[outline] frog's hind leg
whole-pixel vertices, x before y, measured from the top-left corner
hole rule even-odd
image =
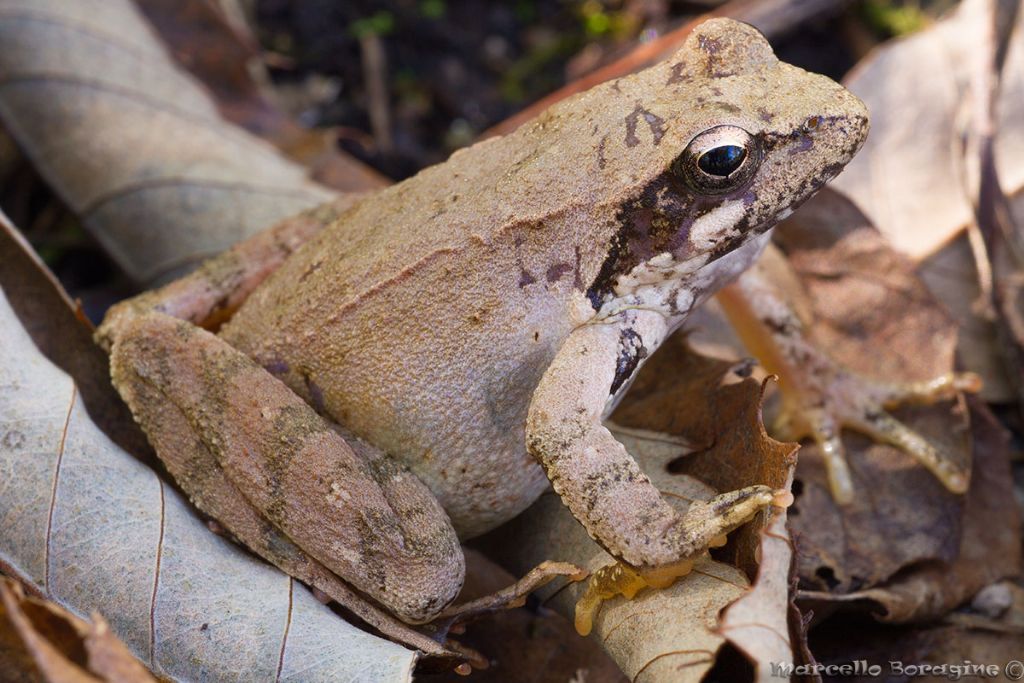
[[[152,311],[163,313],[207,329],[214,329],[230,318],[251,292],[283,263],[291,254],[355,204],[362,195],[344,195],[333,201],[283,220],[270,228],[243,241],[223,253],[208,260],[193,272],[158,289],[149,291],[117,304],[110,309],[96,335],[97,340],[108,352],[121,327],[125,326],[134,318]]]
[[[121,327],[111,355],[113,381],[175,479],[198,506],[265,559],[337,598],[338,576],[410,624],[430,620],[455,598],[464,577],[464,560],[456,534],[444,510],[421,481],[389,458],[368,459],[351,448],[325,421],[278,380],[217,337],[190,324],[159,313],[147,313]]]
[[[955,493],[965,493],[969,484],[969,468],[885,411],[902,404],[925,404],[955,397],[960,391],[975,392],[980,389],[980,379],[974,373],[948,373],[928,381],[897,384],[862,377],[842,367],[805,336],[803,322],[783,293],[765,274],[755,267],[719,293],[718,300],[744,343],[768,371],[778,375],[783,407],[772,431],[778,438],[795,441],[811,437],[818,445],[823,457],[833,498],[840,504],[852,503],[855,492],[840,433],[845,427],[901,449],[929,470],[946,488]],[[771,263],[777,270],[785,264]],[[766,257],[778,258],[766,251]]]

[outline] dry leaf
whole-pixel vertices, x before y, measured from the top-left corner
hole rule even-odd
[[[768,440],[759,423],[760,386],[750,380],[713,391],[732,364],[705,364],[686,358],[682,338],[670,340],[645,366],[614,419],[631,427],[609,425],[669,501],[684,511],[690,500],[709,498],[716,490],[692,476],[672,473],[668,470],[693,465],[693,469],[731,489],[760,482],[782,487],[791,473],[794,447]],[[761,612],[749,622],[741,607],[732,626],[721,634],[718,615],[722,608],[750,593],[748,574],[733,565],[708,558],[699,561],[692,572],[667,590],[643,591],[632,602],[619,598],[604,604],[595,623],[594,635],[632,681],[699,681],[713,664],[726,636],[751,654],[760,654],[759,645],[740,624],[780,631],[788,643],[788,598],[781,600],[779,613]],[[549,558],[567,559],[593,570],[612,562],[612,558],[598,547],[553,493],[548,493],[517,519],[487,537],[486,548],[515,571],[523,571],[530,563]],[[774,559],[770,568],[765,564],[762,579],[781,570],[781,584],[788,587],[789,563],[776,548],[756,550],[767,515],[762,515],[724,549],[723,557],[747,559],[756,573],[755,554],[766,552]],[[571,616],[584,584],[545,587],[540,593],[558,612]],[[693,440],[631,426],[650,414],[652,424],[674,425],[680,432],[693,425],[695,433],[715,441],[709,448],[694,454]],[[785,646],[771,651],[781,661],[791,661],[792,653]],[[721,431],[706,431],[707,424],[718,425]],[[774,588],[764,589],[776,597]]]
[[[131,414],[110,383],[107,356],[92,340],[92,330],[80,309],[70,300],[60,285],[18,231],[5,220],[0,219],[0,285],[4,290],[12,307],[41,353],[75,379],[79,392],[92,420],[120,446],[153,464],[158,460],[151,452],[145,436],[135,424]]]
[[[1006,370],[998,343],[997,331],[993,322],[976,314],[976,306],[981,296],[974,256],[965,233],[943,247],[919,265],[918,273],[929,289],[949,312],[957,326],[959,341],[957,348],[957,356],[963,366],[978,374],[983,379],[982,398],[991,403],[1005,403],[1015,399],[1014,387]],[[1018,213],[1024,218],[1024,191],[1017,196]]]
[[[801,615],[791,603],[790,571],[793,561],[794,549],[786,523],[786,512],[782,511],[774,514],[770,525],[763,531],[759,570],[750,592],[728,607],[722,615],[719,631],[754,663],[757,680],[765,682],[773,679],[771,664],[783,665],[792,664],[797,656],[794,646],[794,632],[802,640]]]
[[[996,675],[969,676],[962,669],[960,679],[967,680],[973,679],[1018,680],[1024,671],[1018,668],[1016,678],[1002,676],[1008,663],[1022,660],[1021,644],[1024,640],[1024,588],[1010,583],[1012,603],[1001,616],[993,618],[967,612],[954,613],[940,623],[929,625],[916,625],[912,628],[868,623],[861,620],[841,624],[837,622],[824,625],[813,636],[815,651],[820,654],[822,663],[846,663],[860,659],[881,667],[884,678],[894,670],[891,662],[898,662],[905,666],[926,664],[963,666],[968,663],[996,667]],[[958,680],[947,671],[922,680]]]
[[[845,85],[869,106],[872,131],[862,150],[831,185],[851,198],[895,247],[918,261],[938,250],[974,219],[971,204],[965,189],[962,147],[959,143],[970,61],[961,55],[976,48],[975,41],[963,39],[967,35],[978,35],[970,22],[978,20],[964,12],[957,12],[924,31],[884,45],[859,64],[845,80]],[[1012,195],[1024,188],[1024,137],[1021,133],[1024,111],[1024,17],[1020,16],[1003,74],[1000,103],[997,163],[1004,191]]]
[[[40,354],[4,296],[0,301],[0,462],[0,565],[46,597],[79,614],[98,608],[136,656],[161,675],[184,680],[208,677],[220,680],[331,680],[356,676],[389,681],[409,681],[416,654],[363,632],[338,617],[293,580],[211,533],[182,499],[147,468],[116,446],[90,419],[72,380]]]
[[[154,678],[129,652],[123,643],[114,636],[105,620],[97,613],[93,613],[91,622],[86,622],[51,602],[25,597],[19,584],[0,577],[0,630],[5,634],[0,637],[10,644],[10,650],[0,650],[0,666],[6,680],[37,680],[49,683],[71,683],[75,681],[97,681],[101,683],[140,683],[155,682]]]
[[[894,381],[910,381],[927,379],[951,370],[958,331],[940,304],[917,278],[913,264],[903,255],[895,251],[864,214],[839,192],[825,189],[805,204],[797,214],[776,229],[775,242],[784,252],[801,285],[813,319],[808,331],[810,338],[853,371]]]
[[[358,192],[385,186],[389,181],[373,169],[338,151],[334,134],[328,130],[310,130],[299,125],[268,100],[252,74],[259,73],[261,83],[268,79],[257,39],[236,22],[232,22],[221,6],[209,0],[138,0],[139,7],[164,41],[179,64],[208,87],[222,116],[229,121],[272,143],[294,160],[309,168],[314,179],[334,189],[345,192]]]
[[[283,159],[271,146],[223,120],[210,96],[188,75],[179,70],[130,0],[0,0],[0,117],[39,170],[128,274],[142,283],[168,278],[277,220],[331,199],[332,192],[310,180],[304,168]]]
[[[910,261],[890,249],[864,216],[838,193],[824,191],[810,201],[792,219],[778,229],[777,242],[784,248],[802,287],[803,304],[811,316],[805,331],[809,340],[840,364],[870,379],[893,381],[925,380],[951,371],[957,330],[913,272]],[[842,436],[854,482],[855,500],[849,505],[837,506],[830,493],[818,447],[810,443],[802,448],[794,488],[796,503],[790,510],[790,520],[799,549],[799,573],[802,585],[839,594],[880,583],[907,566],[931,560],[949,560],[956,554],[963,498],[950,493],[910,455],[845,430]],[[963,463],[969,462],[970,451],[966,412],[959,405],[946,402],[935,406],[900,409],[895,415]]]
[[[960,537],[954,560],[922,563],[909,568],[882,586],[854,592],[844,596],[828,596],[815,592],[802,596],[813,601],[835,601],[845,603],[870,602],[881,608],[879,619],[895,622],[922,622],[940,617],[972,596],[983,587],[1000,579],[1019,575],[1022,569],[1021,548],[1021,523],[1013,495],[1013,480],[1009,466],[1007,433],[982,404],[974,399],[972,403],[972,427],[975,452],[971,486],[966,498]]]

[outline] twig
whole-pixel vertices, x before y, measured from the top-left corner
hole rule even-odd
[[[1024,405],[1024,310],[1021,306],[1024,283],[1020,273],[1024,265],[1024,245],[999,180],[994,151],[998,129],[996,110],[1000,88],[1000,77],[1019,10],[1020,0],[966,0],[960,11],[977,16],[978,38],[970,70],[969,90],[970,114],[963,135],[963,143],[966,191],[972,203],[975,220],[968,233],[978,269],[981,294],[977,307],[985,317],[995,319],[1005,360],[1012,371],[1019,397]]]
[[[360,38],[363,72],[367,90],[369,116],[378,152],[386,155],[393,151],[393,142],[391,130],[391,120],[387,86],[387,69],[386,56],[380,36],[374,32],[366,32]]]

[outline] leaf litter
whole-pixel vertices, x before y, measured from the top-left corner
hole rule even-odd
[[[1001,430],[979,402],[957,403],[901,411],[899,418],[975,461],[974,486],[965,501],[956,501],[900,452],[850,436],[846,444],[860,490],[869,490],[871,503],[840,510],[831,503],[813,447],[804,447],[795,479],[797,502],[789,516],[796,535],[803,595],[820,610],[871,601],[895,621],[937,618],[993,580],[1019,572],[1019,529],[1011,513],[1009,525],[1004,512],[1015,509],[1006,466],[1007,448]],[[823,316],[813,331],[835,354],[866,373],[926,376],[928,367],[949,370],[955,329],[909,275],[914,266],[885,250],[863,217],[850,218],[854,210],[839,199],[825,200],[815,219],[812,202],[797,217],[826,234],[825,244],[816,243],[812,230],[791,241],[790,257],[799,271],[801,257],[814,313],[869,311],[872,315],[854,319]],[[772,635],[735,644],[756,659],[770,652],[773,638],[802,649],[802,627],[785,599],[789,577],[780,570],[793,545],[780,533],[777,515],[768,534],[746,529],[717,556],[738,564],[744,571],[729,574],[729,564],[713,564],[718,582],[732,584],[744,598],[724,613],[724,621],[699,633],[729,632],[752,622],[740,605],[771,605],[769,613],[755,606],[753,626]],[[704,455],[715,450],[716,434],[697,428],[692,440],[668,439],[629,427],[622,439],[634,438],[649,471],[661,474],[666,461],[704,476],[679,488],[683,496],[700,497],[738,473],[729,472],[731,461]],[[688,659],[663,644],[666,654],[639,664],[648,651],[631,660],[628,653],[618,656],[650,681],[682,671],[705,671],[710,662],[698,656],[717,651],[722,639],[708,638],[706,648]],[[678,430],[679,404],[695,415],[709,416],[695,392],[687,402],[658,405],[657,399],[634,413]],[[929,219],[901,220],[896,225],[952,225],[960,209],[941,210],[941,203],[925,200],[920,204],[931,211]],[[960,625],[931,638],[946,645],[932,651],[952,653],[969,639]],[[717,614],[715,599],[704,605],[670,599],[664,609]],[[741,458],[748,475],[778,477],[785,468],[768,468]],[[903,196],[917,200],[922,194],[898,189],[889,199],[870,204],[881,208]],[[914,121],[917,129],[927,128],[932,119],[899,112],[895,120]],[[930,178],[920,185],[935,198],[944,178]],[[958,296],[973,278],[961,278],[945,287]],[[838,215],[852,236],[839,236],[830,221]],[[917,164],[919,170],[949,173],[942,163]],[[858,643],[838,642],[839,657],[857,650]],[[924,629],[903,631],[909,642],[929,636]],[[599,637],[602,623],[628,604],[608,608],[598,621]],[[903,99],[905,104],[935,101],[924,96]],[[885,265],[878,273],[867,267],[877,260]],[[863,299],[846,297],[851,285]],[[888,152],[908,145],[902,142],[889,144]],[[1010,93],[1019,81],[1007,76]],[[741,587],[757,576],[753,590]],[[879,140],[877,118],[872,140]],[[684,477],[672,475],[672,487]],[[875,641],[884,653],[885,639]],[[910,328],[903,338],[900,323]],[[888,185],[876,179],[874,189]],[[633,391],[644,387],[641,377]],[[928,519],[939,521],[928,530]],[[831,259],[831,269],[820,267]]]
[[[248,678],[266,680],[331,680],[365,674],[376,680],[409,681],[417,653],[362,631],[335,615],[295,580],[245,553],[236,545],[211,533],[182,497],[152,471],[112,441],[90,418],[74,380],[41,354],[6,297],[6,283],[0,282],[0,469],[0,567],[35,592],[80,615],[99,609],[134,655],[155,672],[177,680]],[[44,328],[68,344],[74,343],[80,322],[65,314],[65,328],[49,324]],[[7,264],[18,255],[9,248],[1,251]],[[0,213],[3,235],[15,232]]]

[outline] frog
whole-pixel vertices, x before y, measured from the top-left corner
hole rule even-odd
[[[520,513],[551,486],[595,542],[649,586],[667,585],[727,534],[779,499],[781,493],[761,484],[723,493],[685,515],[673,509],[603,423],[648,357],[714,292],[755,263],[777,224],[843,169],[860,148],[868,132],[868,111],[856,97],[829,78],[783,63],[757,29],[732,19],[713,19],[696,26],[680,50],[663,62],[566,99],[508,135],[483,140],[387,189],[346,197],[243,242],[180,280],[112,307],[95,336],[110,353],[111,379],[174,479],[197,506],[259,555],[338,600],[364,601],[404,624],[425,624],[450,610],[466,574],[461,542],[488,532]],[[538,573],[576,576],[561,564]]]

